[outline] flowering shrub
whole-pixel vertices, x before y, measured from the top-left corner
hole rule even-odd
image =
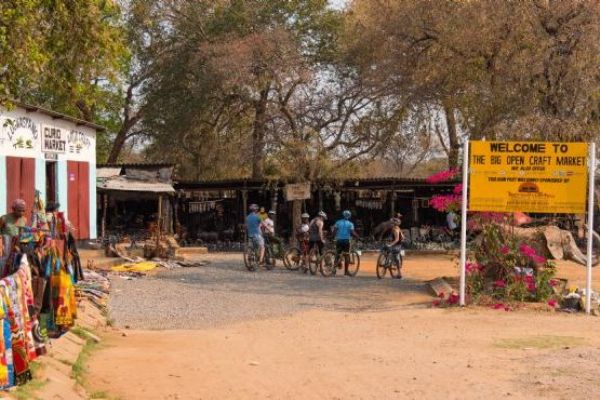
[[[468,299],[476,302],[480,296],[490,296],[505,308],[503,301],[550,301],[554,293],[553,288],[558,282],[554,279],[555,271],[554,264],[545,257],[543,248],[536,248],[535,243],[543,243],[543,238],[526,243],[519,237],[512,233],[507,227],[515,224],[515,213],[478,212],[470,214],[467,229],[473,232],[480,232],[479,238],[470,247],[470,256],[466,266]],[[441,212],[458,212],[461,208],[463,185],[458,183],[451,194],[433,196],[430,202],[431,207]],[[458,170],[447,170],[430,176],[426,182],[439,183],[455,177]],[[441,298],[438,305],[451,305],[450,297],[447,299]]]
[[[438,172],[426,178],[426,182],[429,183],[433,184],[438,183],[445,182],[455,177],[458,173],[458,169],[449,169],[447,170]]]

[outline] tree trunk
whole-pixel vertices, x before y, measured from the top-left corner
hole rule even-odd
[[[449,168],[453,169],[458,167],[458,160],[459,156],[460,144],[458,139],[457,124],[454,112],[454,108],[446,101],[443,101],[442,103],[445,115],[446,122],[448,135],[449,144],[448,149],[448,164]]]
[[[112,145],[111,150],[107,159],[107,164],[113,164],[117,163],[120,154],[126,141],[127,137],[127,131],[125,130],[125,126],[122,126],[117,135]]]
[[[265,141],[267,105],[269,89],[265,89],[260,92],[260,98],[255,104],[255,116],[252,137],[253,142],[252,155],[252,177],[255,179],[262,179],[264,176],[264,155]]]
[[[123,122],[113,143],[107,162],[109,164],[113,164],[117,162],[120,154],[126,141],[128,138],[130,130],[134,127],[141,118],[141,113],[139,110],[136,114],[132,109],[133,101],[133,92],[136,85],[133,83],[128,86],[123,113]]]

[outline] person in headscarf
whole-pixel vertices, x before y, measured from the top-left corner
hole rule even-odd
[[[25,216],[26,208],[26,202],[22,199],[18,199],[13,202],[12,207],[12,212],[0,217],[0,235],[6,235],[12,237],[20,235],[20,228],[23,228],[27,226],[27,217]]]

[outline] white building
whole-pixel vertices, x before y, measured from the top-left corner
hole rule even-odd
[[[27,216],[31,216],[31,211],[36,189],[46,202],[59,202],[63,211],[75,229],[75,236],[79,239],[94,239],[97,234],[96,209],[96,133],[104,127],[38,107],[17,103],[13,109],[0,108],[0,216],[10,211],[10,206],[15,199],[22,198],[27,202],[28,210]]]

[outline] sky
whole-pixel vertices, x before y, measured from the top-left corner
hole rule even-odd
[[[349,0],[330,0],[330,4],[335,8],[342,8],[347,4]]]

